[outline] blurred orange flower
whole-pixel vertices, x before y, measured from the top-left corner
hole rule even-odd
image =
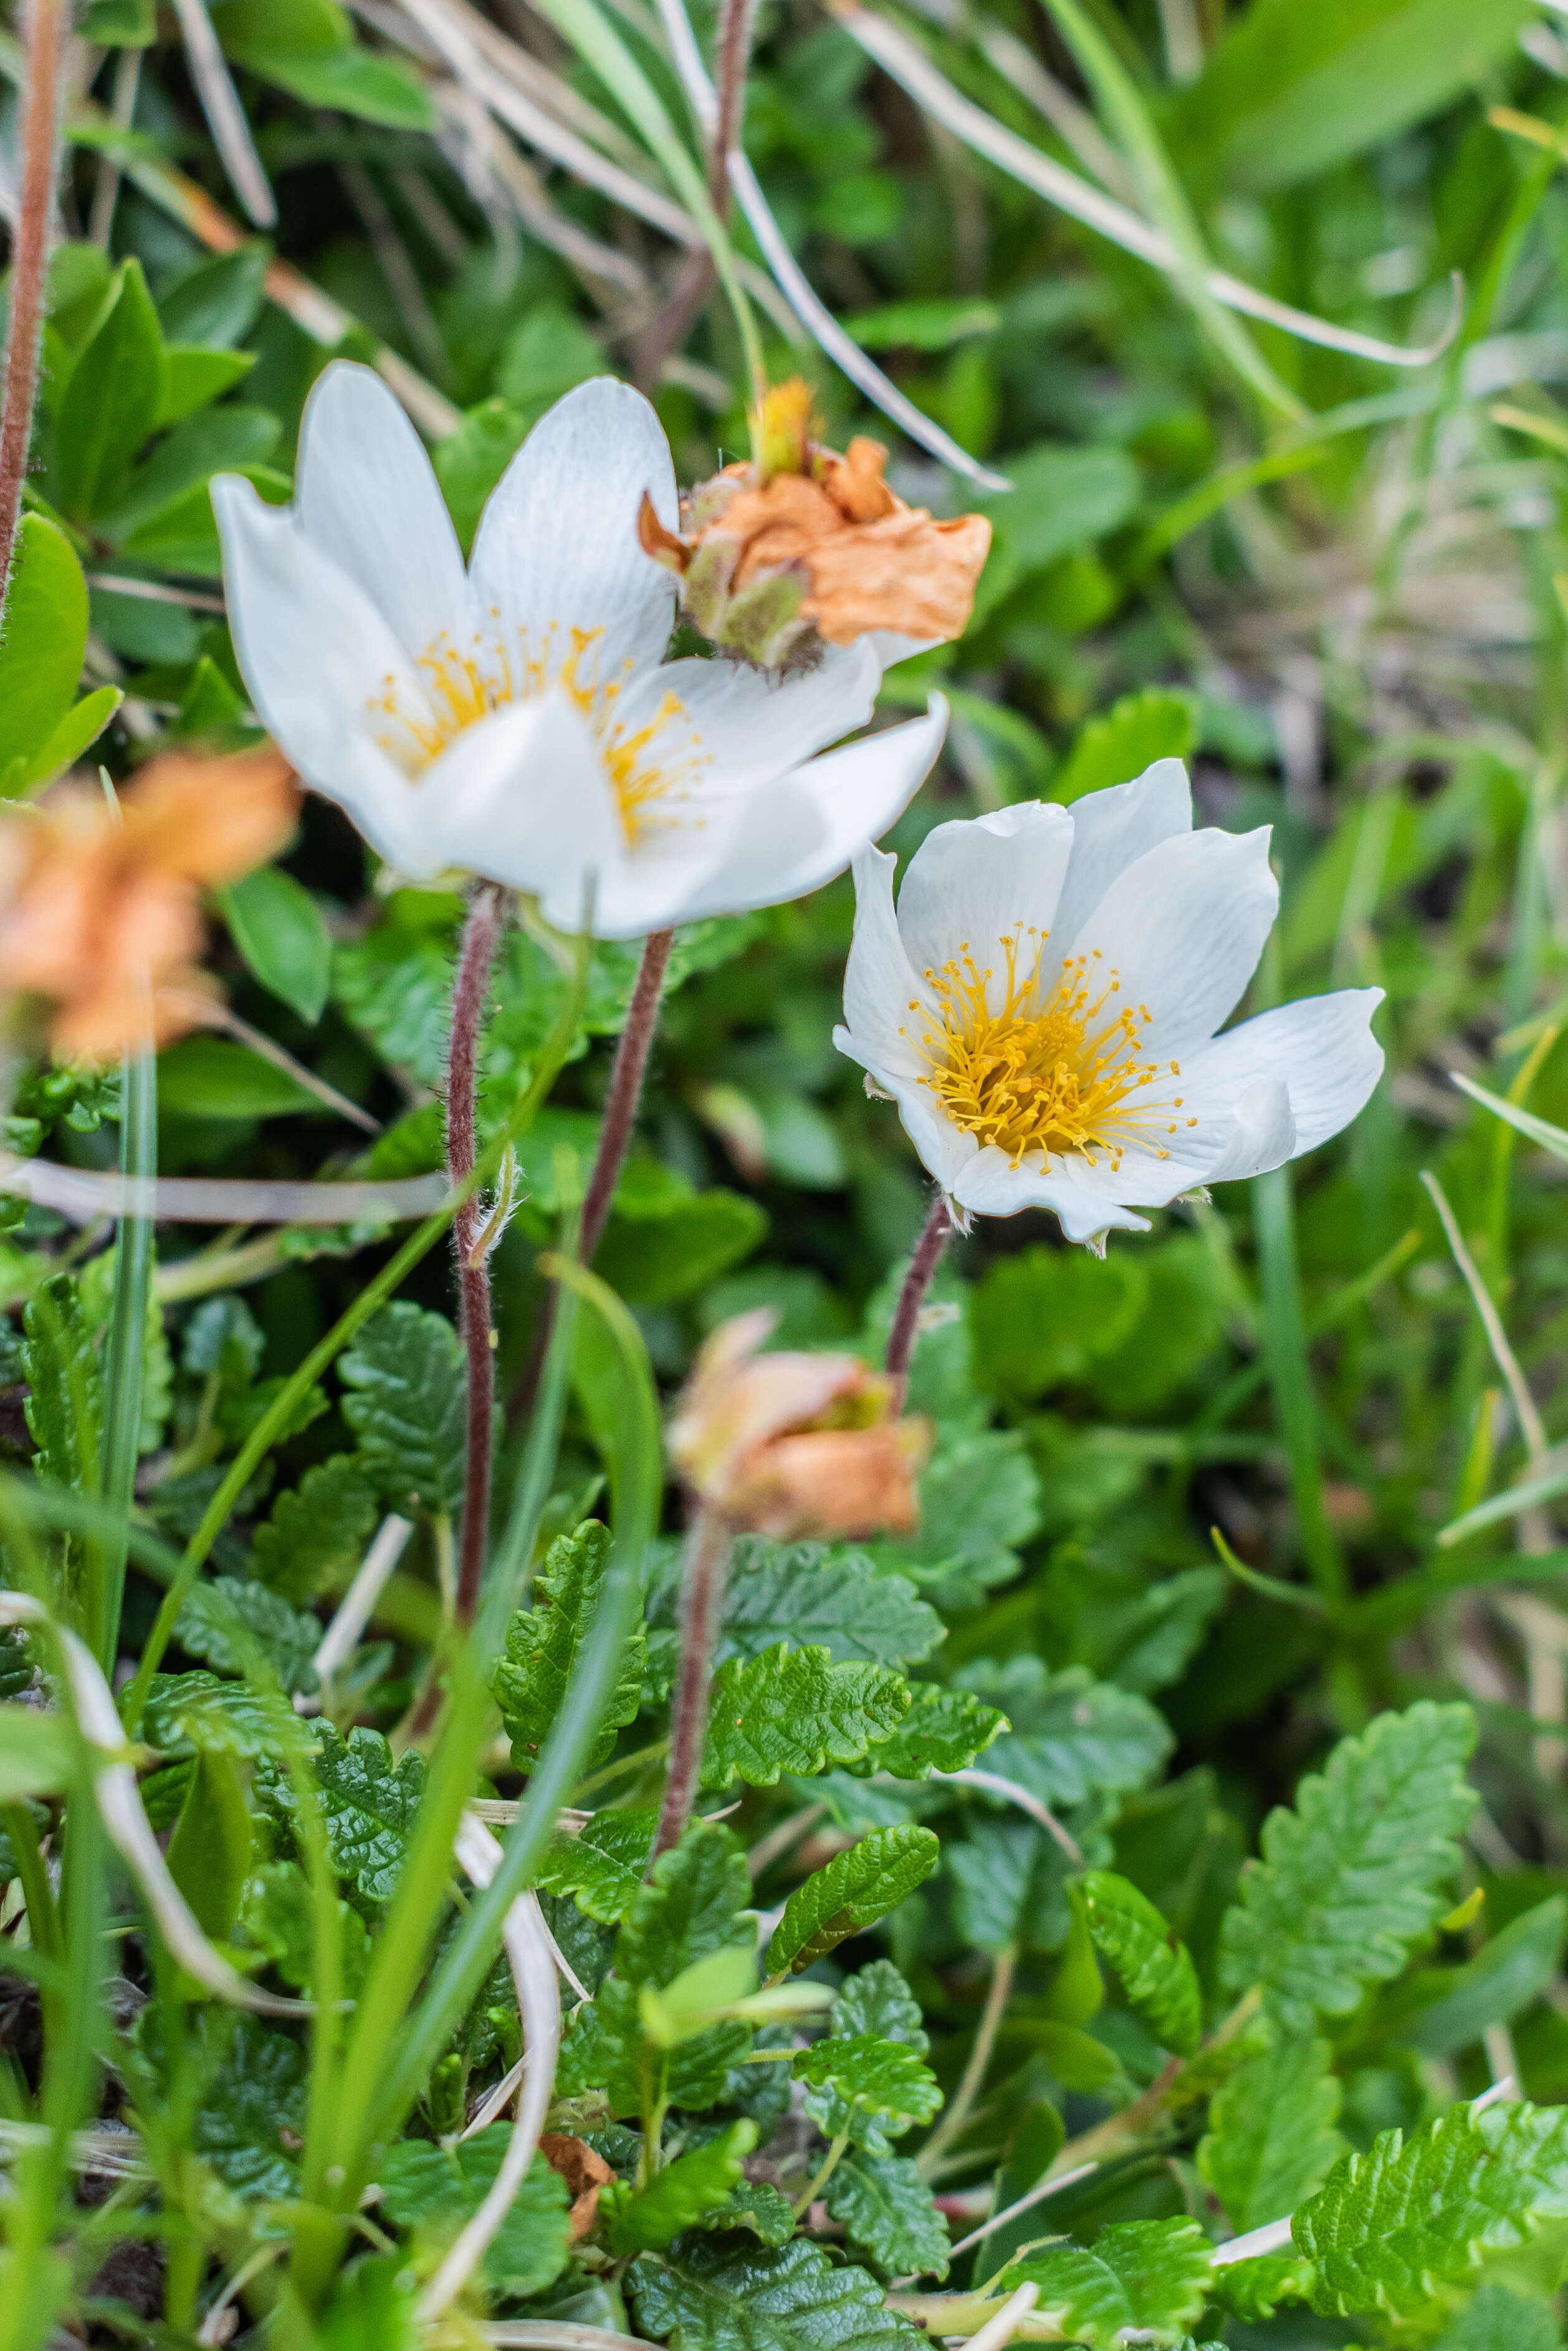
[[[172,752],[153,761],[112,806],[98,788],[68,781],[37,805],[16,804],[0,819],[0,988],[53,1005],[47,1029],[51,1048],[61,1059],[104,1062],[149,1041],[161,1044],[195,1024],[214,984],[194,964],[205,935],[198,902],[201,888],[234,882],[275,853],[295,826],[298,796],[288,765],[270,745],[254,752],[211,758]]]
[[[723,1323],[705,1345],[668,1428],[669,1452],[682,1477],[702,1500],[733,1525],[782,1540],[912,1532],[917,1519],[916,1477],[929,1451],[930,1431],[925,1420],[894,1418],[894,1384],[856,1357],[833,1353],[758,1352],[777,1318],[763,1308]]]

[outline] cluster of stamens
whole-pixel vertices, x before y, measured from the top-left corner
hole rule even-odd
[[[1043,965],[1049,933],[1020,923],[998,941],[1005,959],[1005,994],[1000,1008],[993,1011],[989,988],[997,971],[977,967],[967,941],[956,958],[922,974],[939,1007],[940,1029],[926,1029],[919,1047],[931,1070],[920,1082],[932,1090],[955,1124],[1005,1152],[1015,1168],[1028,1154],[1081,1154],[1097,1167],[1097,1149],[1119,1170],[1127,1144],[1177,1132],[1184,1098],[1150,1095],[1165,1076],[1180,1077],[1179,1064],[1143,1059],[1143,1039],[1152,1017],[1146,1006],[1115,1005],[1122,985],[1117,970],[1103,971],[1100,952],[1064,958],[1054,984],[1046,987]],[[1155,1156],[1168,1158],[1168,1147],[1156,1144]],[[910,1011],[925,1009],[912,998]]]
[[[462,733],[500,707],[534,698],[554,684],[568,695],[596,736],[630,844],[651,825],[653,804],[664,803],[664,821],[677,821],[668,804],[688,799],[692,781],[710,758],[689,726],[673,758],[651,757],[658,737],[685,718],[685,705],[674,693],[666,693],[651,720],[627,734],[615,717],[623,680],[600,678],[595,646],[601,631],[572,628],[570,651],[562,659],[554,657],[555,627],[546,631],[541,652],[534,655],[522,631],[514,654],[493,607],[491,634],[476,630],[465,650],[444,631],[417,661],[422,696],[413,704],[392,672],[369,706],[380,744],[413,782]]]

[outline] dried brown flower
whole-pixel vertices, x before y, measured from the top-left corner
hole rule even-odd
[[[770,393],[758,423],[758,459],[730,465],[684,500],[681,535],[665,530],[644,496],[639,524],[643,549],[680,577],[685,616],[714,643],[776,668],[817,639],[841,646],[873,632],[928,643],[954,639],[967,625],[991,538],[990,522],[976,514],[942,521],[898,498],[883,477],[886,453],[878,442],[857,436],[841,455],[810,437],[810,390],[796,379]]]
[[[298,793],[287,764],[275,748],[215,758],[172,752],[154,760],[113,807],[98,788],[67,781],[37,805],[15,805],[0,821],[0,988],[53,1005],[47,1026],[50,1046],[63,1059],[102,1062],[148,1040],[161,1044],[194,1024],[214,983],[194,966],[204,942],[199,891],[235,881],[278,850],[296,823]]]
[[[930,1431],[924,1420],[894,1418],[894,1384],[854,1355],[759,1351],[777,1318],[763,1308],[725,1322],[707,1341],[669,1426],[669,1447],[676,1468],[700,1499],[732,1525],[783,1540],[910,1532],[917,1522],[916,1477],[929,1449]]]
[[[569,2240],[575,2243],[595,2225],[601,2188],[615,2180],[615,2171],[586,2141],[568,2133],[545,2133],[539,2139],[539,2151],[566,2184],[571,2199],[569,2220]]]

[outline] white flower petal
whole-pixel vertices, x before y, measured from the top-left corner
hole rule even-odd
[[[967,946],[980,968],[1001,965],[998,943],[1020,923],[1025,934],[1019,967],[1026,974],[1035,959],[1029,931],[1048,932],[1054,926],[1059,898],[1073,844],[1073,819],[1059,805],[1033,801],[935,827],[911,860],[899,896],[897,925],[915,972],[939,969]],[[999,990],[993,990],[996,1009],[1002,1004]]]
[[[1155,762],[1133,782],[1090,792],[1072,803],[1069,811],[1073,820],[1073,852],[1056,916],[1057,935],[1065,946],[1096,909],[1116,877],[1146,851],[1191,830],[1191,799],[1186,772],[1180,759],[1167,758]]]
[[[1141,1057],[1160,1061],[1191,1052],[1208,1040],[1237,1003],[1255,969],[1278,905],[1278,888],[1269,866],[1269,829],[1240,836],[1209,829],[1166,840],[1120,873],[1099,906],[1075,935],[1067,954],[1090,956],[1092,977],[1102,987],[1119,976],[1119,993],[1108,999],[1106,1017],[1124,1006],[1147,1006],[1148,1020],[1140,1024]]]
[[[417,661],[443,634],[466,650],[472,629],[469,595],[460,547],[434,471],[414,427],[389,386],[368,367],[339,361],[327,368],[306,403],[295,497],[299,527],[312,545],[350,578],[382,614],[411,660]]]
[[[236,654],[259,716],[307,783],[342,806],[377,852],[411,876],[425,879],[453,862],[429,827],[414,789],[378,744],[371,714],[392,679],[408,708],[423,708],[421,687],[388,623],[358,588],[308,541],[289,510],[267,507],[241,476],[218,476],[211,488],[222,539],[226,602]]]
[[[1258,1016],[1188,1055],[1182,1067],[1193,1093],[1235,1100],[1254,1081],[1266,1076],[1282,1078],[1288,1087],[1296,1135],[1290,1157],[1312,1150],[1349,1124],[1364,1106],[1381,1075],[1385,1057],[1370,1029],[1382,989],[1345,990],[1298,1001]]]
[[[672,576],[646,556],[638,541],[637,518],[643,494],[648,491],[661,520],[673,529],[678,516],[670,450],[653,409],[632,386],[600,377],[567,394],[537,424],[486,504],[474,547],[471,575],[476,608],[499,624],[510,650],[520,632],[524,660],[549,663],[552,676],[573,653],[573,631],[590,638],[583,674],[601,687],[662,657],[673,626],[675,590]]]
[[[981,1153],[977,1138],[955,1123],[939,1106],[931,1092],[918,1083],[896,1078],[884,1089],[893,1095],[903,1126],[925,1166],[945,1191],[954,1195],[964,1175]]]
[[[946,724],[947,705],[934,695],[928,716],[873,736],[813,759],[742,802],[710,872],[694,878],[676,921],[785,903],[808,894],[843,871],[858,850],[893,824],[922,783],[939,749]]]
[[[438,823],[449,863],[542,897],[548,919],[568,932],[580,927],[588,877],[611,886],[625,861],[624,840],[613,795],[592,735],[568,697],[553,690],[527,702],[507,706],[462,732],[411,788],[431,806],[433,827]]]
[[[1230,1141],[1221,1158],[1201,1180],[1206,1183],[1249,1178],[1280,1166],[1297,1155],[1301,1147],[1290,1087],[1281,1074],[1256,1079],[1238,1097],[1226,1123],[1230,1127]]]
[[[1055,1212],[1069,1240],[1083,1242],[1109,1228],[1148,1230],[1148,1221],[1125,1206],[1074,1182],[1057,1164],[1048,1170],[1037,1161],[1014,1167],[1004,1151],[989,1145],[977,1154],[953,1186],[954,1196],[971,1213],[1005,1217],[1036,1207]]]
[[[873,709],[880,675],[872,653],[859,646],[830,650],[822,663],[811,670],[782,677],[726,659],[683,658],[645,671],[616,695],[607,747],[656,726],[646,757],[653,763],[691,771],[686,797],[746,793],[765,785],[864,724]]]
[[[834,1043],[890,1091],[894,1079],[916,1080],[925,1068],[915,1044],[905,1032],[911,1023],[909,1005],[922,997],[903,944],[894,909],[893,879],[896,857],[868,844],[852,860],[857,907],[844,983],[845,1025],[834,1031]]]

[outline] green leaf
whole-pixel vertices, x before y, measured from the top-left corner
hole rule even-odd
[[[599,2209],[610,2251],[618,2258],[668,2246],[679,2233],[729,2200],[730,2191],[740,2179],[744,2158],[755,2149],[758,2135],[754,2123],[741,2118],[703,2146],[685,2152],[665,2166],[640,2190],[620,2183],[601,2189]]]
[[[1045,570],[1060,558],[1114,530],[1132,513],[1140,494],[1137,469],[1123,450],[1108,444],[1077,446],[1043,443],[1008,461],[1010,491],[987,499],[984,508],[992,517],[1009,580]]]
[[[308,1997],[314,1996],[315,1939],[314,1898],[309,1880],[301,1867],[293,1862],[267,1863],[254,1872],[246,1886],[240,1929],[247,1941],[262,1951],[286,1981]],[[371,1952],[364,1918],[340,1897],[336,1904],[344,1995],[355,1998],[362,1984]]]
[[[852,2144],[876,2156],[891,2153],[891,2140],[916,2124],[929,2121],[942,2105],[942,2095],[935,2076],[912,2049],[871,2032],[844,2035],[835,2032],[797,2054],[792,2064],[793,2077],[808,2085],[805,2112],[829,2139],[848,2132]]]
[[[25,1404],[26,1421],[37,1449],[33,1465],[37,1475],[52,1483],[91,1494],[99,1490],[102,1409],[101,1381],[99,1362],[75,1278],[60,1272],[43,1283],[25,1309],[20,1353],[29,1392]]]
[[[653,1810],[622,1809],[601,1812],[575,1835],[557,1834],[541,1861],[537,1884],[543,1892],[572,1896],[585,1915],[606,1925],[620,1923],[642,1889],[658,1817]]]
[[[773,1786],[783,1773],[810,1776],[831,1764],[859,1761],[873,1741],[889,1735],[909,1709],[909,1687],[895,1672],[881,1666],[859,1662],[835,1666],[825,1647],[789,1649],[781,1643],[750,1661],[730,1660],[715,1676],[702,1766],[702,1782],[706,1788],[724,1788],[738,1776],[750,1785]]]
[[[434,465],[455,527],[466,554],[470,547],[486,503],[528,430],[529,419],[507,400],[495,396],[466,411],[456,429],[438,444],[433,453]]]
[[[1121,1980],[1129,2004],[1165,2047],[1184,2057],[1195,2053],[1202,2031],[1202,1998],[1196,1970],[1185,1945],[1174,1935],[1155,1907],[1130,1881],[1109,1871],[1092,1871],[1082,1880],[1082,1892],[1091,1936]]]
[[[792,2206],[779,2189],[765,2181],[755,2181],[742,2178],[724,2202],[700,2217],[694,2225],[707,2231],[747,2228],[767,2245],[779,2246],[789,2242],[795,2231],[796,2222]]]
[[[1143,1698],[1094,1678],[1085,1667],[1071,1667],[1052,1675],[1037,1656],[1022,1655],[1000,1663],[984,1659],[961,1670],[955,1680],[1005,1709],[1011,1726],[988,1750],[987,1768],[1024,1786],[1049,1806],[1076,1805],[1098,1791],[1124,1792],[1145,1784],[1158,1771],[1171,1750],[1171,1732],[1160,1714]]]
[[[164,405],[158,423],[171,424],[211,404],[241,381],[256,364],[256,355],[251,352],[208,349],[199,345],[166,344],[167,377]]]
[[[1199,78],[1180,97],[1174,123],[1181,151],[1210,177],[1249,191],[1284,187],[1368,149],[1445,106],[1506,56],[1530,10],[1525,0],[1323,0],[1305,10],[1290,0],[1257,0],[1252,8],[1230,20]]]
[[[825,1545],[806,1542],[785,1545],[755,1535],[737,1541],[726,1593],[718,1661],[733,1656],[750,1660],[782,1640],[826,1647],[835,1664],[859,1660],[892,1665],[912,1663],[924,1657],[945,1637],[941,1619],[904,1577],[881,1572],[862,1552],[831,1553]]]
[[[377,1731],[356,1725],[345,1740],[330,1721],[315,1724],[314,1774],[333,1868],[373,1905],[386,1904],[393,1894],[424,1786],[426,1762],[417,1749],[407,1750],[394,1763],[386,1737]],[[267,1772],[262,1792],[269,1805],[287,1818],[295,1813],[295,1794],[284,1773]]]
[[[1039,2310],[1061,2313],[1061,2336],[1096,2351],[1113,2351],[1126,2329],[1174,2342],[1188,2333],[1208,2299],[1212,2251],[1196,2221],[1183,2219],[1143,2220],[1111,2225],[1100,2231],[1092,2252],[1072,2246],[1028,2254],[1012,2263],[993,2284],[992,2291],[1004,2294],[1029,2281],[1040,2285]]]
[[[386,2150],[378,2168],[383,2209],[398,2225],[414,2228],[444,2246],[476,2212],[500,2169],[512,2132],[510,2122],[497,2122],[451,2146],[405,2139]],[[565,2181],[537,2154],[486,2254],[485,2274],[494,2292],[506,2296],[533,2295],[549,2286],[567,2262],[570,2200]]]
[[[617,1973],[630,1985],[665,1988],[687,1968],[724,1948],[751,1946],[755,1931],[746,1916],[752,1894],[743,1852],[733,1834],[721,1826],[697,1821],[689,1824],[678,1845],[661,1855],[622,1924],[613,1959]]]
[[[1294,2215],[1292,2233],[1298,2249],[1316,2265],[1312,2304],[1322,2315],[1362,2315],[1378,2312],[1398,2320],[1426,2312],[1443,2289],[1472,2278],[1484,2253],[1524,2246],[1544,2220],[1568,2218],[1568,2109],[1502,2103],[1478,2114],[1460,2104],[1406,2141],[1397,2128],[1380,2134],[1368,2153],[1345,2156],[1320,2191]]]
[[[1490,2026],[1508,2022],[1544,1990],[1555,1974],[1568,1917],[1568,1896],[1557,1894],[1511,1921],[1462,1968],[1426,1971],[1410,1988],[1422,1993],[1424,2005],[1397,2029],[1396,2039],[1429,2057],[1450,2057],[1480,2038]]]
[[[260,984],[313,1027],[319,1020],[327,1000],[331,973],[332,938],[314,899],[292,876],[275,866],[265,866],[216,894],[234,941],[251,973]]]
[[[164,284],[157,304],[162,329],[172,355],[172,346],[232,349],[249,331],[262,305],[270,252],[265,242],[250,241],[224,255],[198,260]]]
[[[107,47],[149,47],[156,40],[156,0],[90,0],[79,27],[80,37],[88,43]]]
[[[249,1650],[257,1647],[271,1664],[285,1692],[314,1691],[318,1681],[310,1661],[321,1639],[322,1627],[314,1617],[298,1612],[265,1583],[239,1578],[223,1577],[198,1581],[192,1588],[174,1624],[174,1638],[184,1650],[225,1674],[244,1675]]]
[[[879,2157],[859,2150],[841,2160],[825,2184],[821,2194],[830,2216],[842,2226],[848,2241],[888,2274],[932,2274],[941,2280],[948,2272],[950,2241],[946,2225],[914,2159],[890,2155]]]
[[[99,516],[98,528],[102,536],[118,543],[150,525],[218,473],[260,464],[271,453],[279,436],[278,420],[265,409],[229,404],[185,418],[161,438],[152,454],[134,468],[122,485],[110,511]],[[220,366],[228,366],[232,354],[218,354]],[[165,407],[172,395],[165,375]]]
[[[68,1726],[62,1715],[13,1703],[0,1703],[0,1804],[16,1802],[30,1797],[53,1795],[62,1791],[73,1777],[78,1760],[76,1746]]]
[[[239,52],[235,58],[308,107],[331,109],[394,130],[433,131],[440,120],[420,83],[396,59],[357,47],[333,55],[298,54],[271,49]]]
[[[292,1115],[321,1110],[319,1101],[289,1072],[240,1043],[223,1038],[193,1036],[167,1049],[159,1058],[158,1085],[160,1110],[186,1117],[225,1122]]]
[[[378,1507],[374,1491],[356,1457],[338,1454],[307,1470],[297,1491],[277,1496],[267,1520],[256,1528],[252,1542],[255,1576],[288,1601],[303,1601],[322,1588],[334,1573],[357,1566],[377,1523]]]
[[[902,1973],[892,1961],[874,1961],[844,1982],[831,2011],[831,2032],[841,2036],[877,2035],[924,2056],[929,2047],[920,2008]]]
[[[965,1938],[977,1948],[996,1952],[1009,1945],[1034,1950],[1059,1950],[1067,1939],[1070,1919],[1066,1893],[1069,1861],[1062,1849],[1042,1826],[1015,1815],[1009,1818],[976,1817],[965,1840],[949,1844],[946,1857],[956,1883],[955,1918]]]
[[[586,1520],[572,1535],[557,1538],[535,1583],[532,1607],[515,1613],[507,1631],[506,1653],[497,1667],[493,1687],[519,1770],[530,1771],[565,1696],[580,1651],[590,1632],[611,1554],[611,1531],[598,1520]],[[640,1625],[625,1646],[618,1677],[588,1762],[596,1764],[611,1753],[618,1730],[636,1719],[640,1705],[646,1651],[645,1635]]]
[[[253,1835],[244,1782],[235,1754],[214,1747],[202,1750],[167,1854],[169,1870],[205,1934],[219,1940],[228,1938],[237,1917],[252,1858]]]
[[[1199,2173],[1219,2199],[1239,2235],[1291,2214],[1320,2187],[1344,2149],[1335,2125],[1340,2105],[1340,2084],[1330,2069],[1330,2047],[1320,2041],[1283,2041],[1246,2062],[1215,2094],[1208,2106],[1208,2130],[1196,2152]]]
[[[193,1671],[180,1675],[157,1674],[152,1677],[141,1731],[147,1743],[163,1753],[177,1756],[216,1750],[254,1761],[276,1758],[280,1738],[294,1727],[301,1738],[307,1735],[288,1708],[241,1684],[204,1671]]]
[[[1039,1531],[1040,1486],[1022,1430],[995,1429],[967,1435],[940,1446],[920,1479],[920,1526],[916,1536],[878,1545],[878,1557],[914,1574],[943,1609],[958,1610],[977,1606],[991,1585],[1011,1580],[1021,1567],[1017,1548]]]
[[[634,2263],[627,2278],[639,2330],[646,2337],[674,2340],[679,2351],[915,2351],[921,2339],[907,2321],[886,2308],[881,2285],[866,2272],[834,2261],[822,2248],[799,2236],[781,2248],[758,2247],[734,2236],[695,2236],[685,2240],[660,2261],[645,2256]]]
[[[799,1973],[886,1914],[936,1868],[941,1851],[937,1837],[928,1829],[911,1825],[878,1830],[818,1870],[792,1893],[768,1946],[766,1963],[768,1974]]]
[[[934,1771],[950,1772],[967,1768],[1009,1728],[1007,1717],[969,1692],[933,1683],[915,1682],[909,1685],[911,1702],[908,1712],[886,1738],[879,1740],[859,1769],[904,1780],[925,1780]]]
[[[0,775],[19,758],[27,768],[71,709],[82,665],[89,626],[89,595],[81,566],[65,533],[39,514],[25,513],[17,525],[14,566],[0,638]]]
[[[1549,2304],[1529,2298],[1497,2282],[1479,2286],[1468,2304],[1447,2326],[1437,2342],[1437,2351],[1560,2351],[1561,2333]]]
[[[1445,1890],[1458,1863],[1456,1841],[1476,1802],[1463,1775],[1476,1732],[1469,1707],[1421,1701],[1404,1713],[1378,1716],[1362,1736],[1340,1742],[1322,1773],[1302,1781],[1293,1813],[1278,1808],[1263,1825],[1261,1862],[1243,1875],[1238,1901],[1225,1916],[1219,1955],[1220,1980],[1232,1991],[1261,1985],[1267,2007],[1288,2032],[1308,2033],[1314,2015],[1344,2015],[1356,2006],[1364,1988],[1399,1973],[1411,1944],[1430,1930],[1448,1906]]]
[[[1094,1357],[1119,1349],[1136,1329],[1147,1300],[1148,1279],[1143,1259],[1109,1254],[1103,1261],[1083,1251],[1065,1251],[1037,1245],[992,1263],[977,1287],[970,1305],[976,1381],[992,1394],[1029,1402],[1056,1388],[1085,1381]]]
[[[768,1217],[757,1201],[716,1186],[684,1198],[672,1197],[663,1186],[652,1213],[635,1213],[640,1204],[624,1182],[595,1261],[604,1279],[635,1304],[646,1307],[668,1306],[696,1294],[759,1248],[768,1232]]]
[[[1213,2304],[1249,2325],[1259,2325],[1271,2317],[1282,2303],[1304,2301],[1310,2296],[1313,2275],[1312,2265],[1294,2254],[1253,2256],[1226,2263],[1217,2269],[1209,2283]]]
[[[455,1516],[462,1501],[465,1453],[465,1368],[458,1335],[444,1317],[399,1300],[371,1317],[340,1363],[340,1373],[350,1392],[343,1401],[344,1416],[358,1434],[362,1459],[379,1479],[384,1498],[395,1509],[413,1499],[434,1515]]]
[[[304,2134],[307,2103],[306,2049],[287,2033],[256,2018],[213,2003],[198,2011],[194,2029],[208,2050],[222,2053],[205,2088],[192,2135],[192,2147],[226,2184],[252,2199],[282,2199],[295,2193],[298,2182],[293,2153]]]
[[[85,696],[67,712],[38,750],[27,758],[12,760],[0,775],[0,799],[11,799],[51,781],[78,760],[103,731],[124,700],[123,690],[115,686],[102,686]]]
[[[60,402],[57,423],[57,455],[52,479],[59,505],[73,520],[88,522],[114,504],[136,455],[153,429],[165,403],[167,371],[162,333],[140,262],[132,257],[120,266],[110,304],[74,367]]]
[[[1097,789],[1134,780],[1155,762],[1167,758],[1186,758],[1197,744],[1198,704],[1195,695],[1169,687],[1146,687],[1119,699],[1104,715],[1090,721],[1082,730],[1064,766],[1052,782],[1051,798],[1069,804]],[[1092,1350],[1099,1354],[1113,1352],[1109,1345]]]

